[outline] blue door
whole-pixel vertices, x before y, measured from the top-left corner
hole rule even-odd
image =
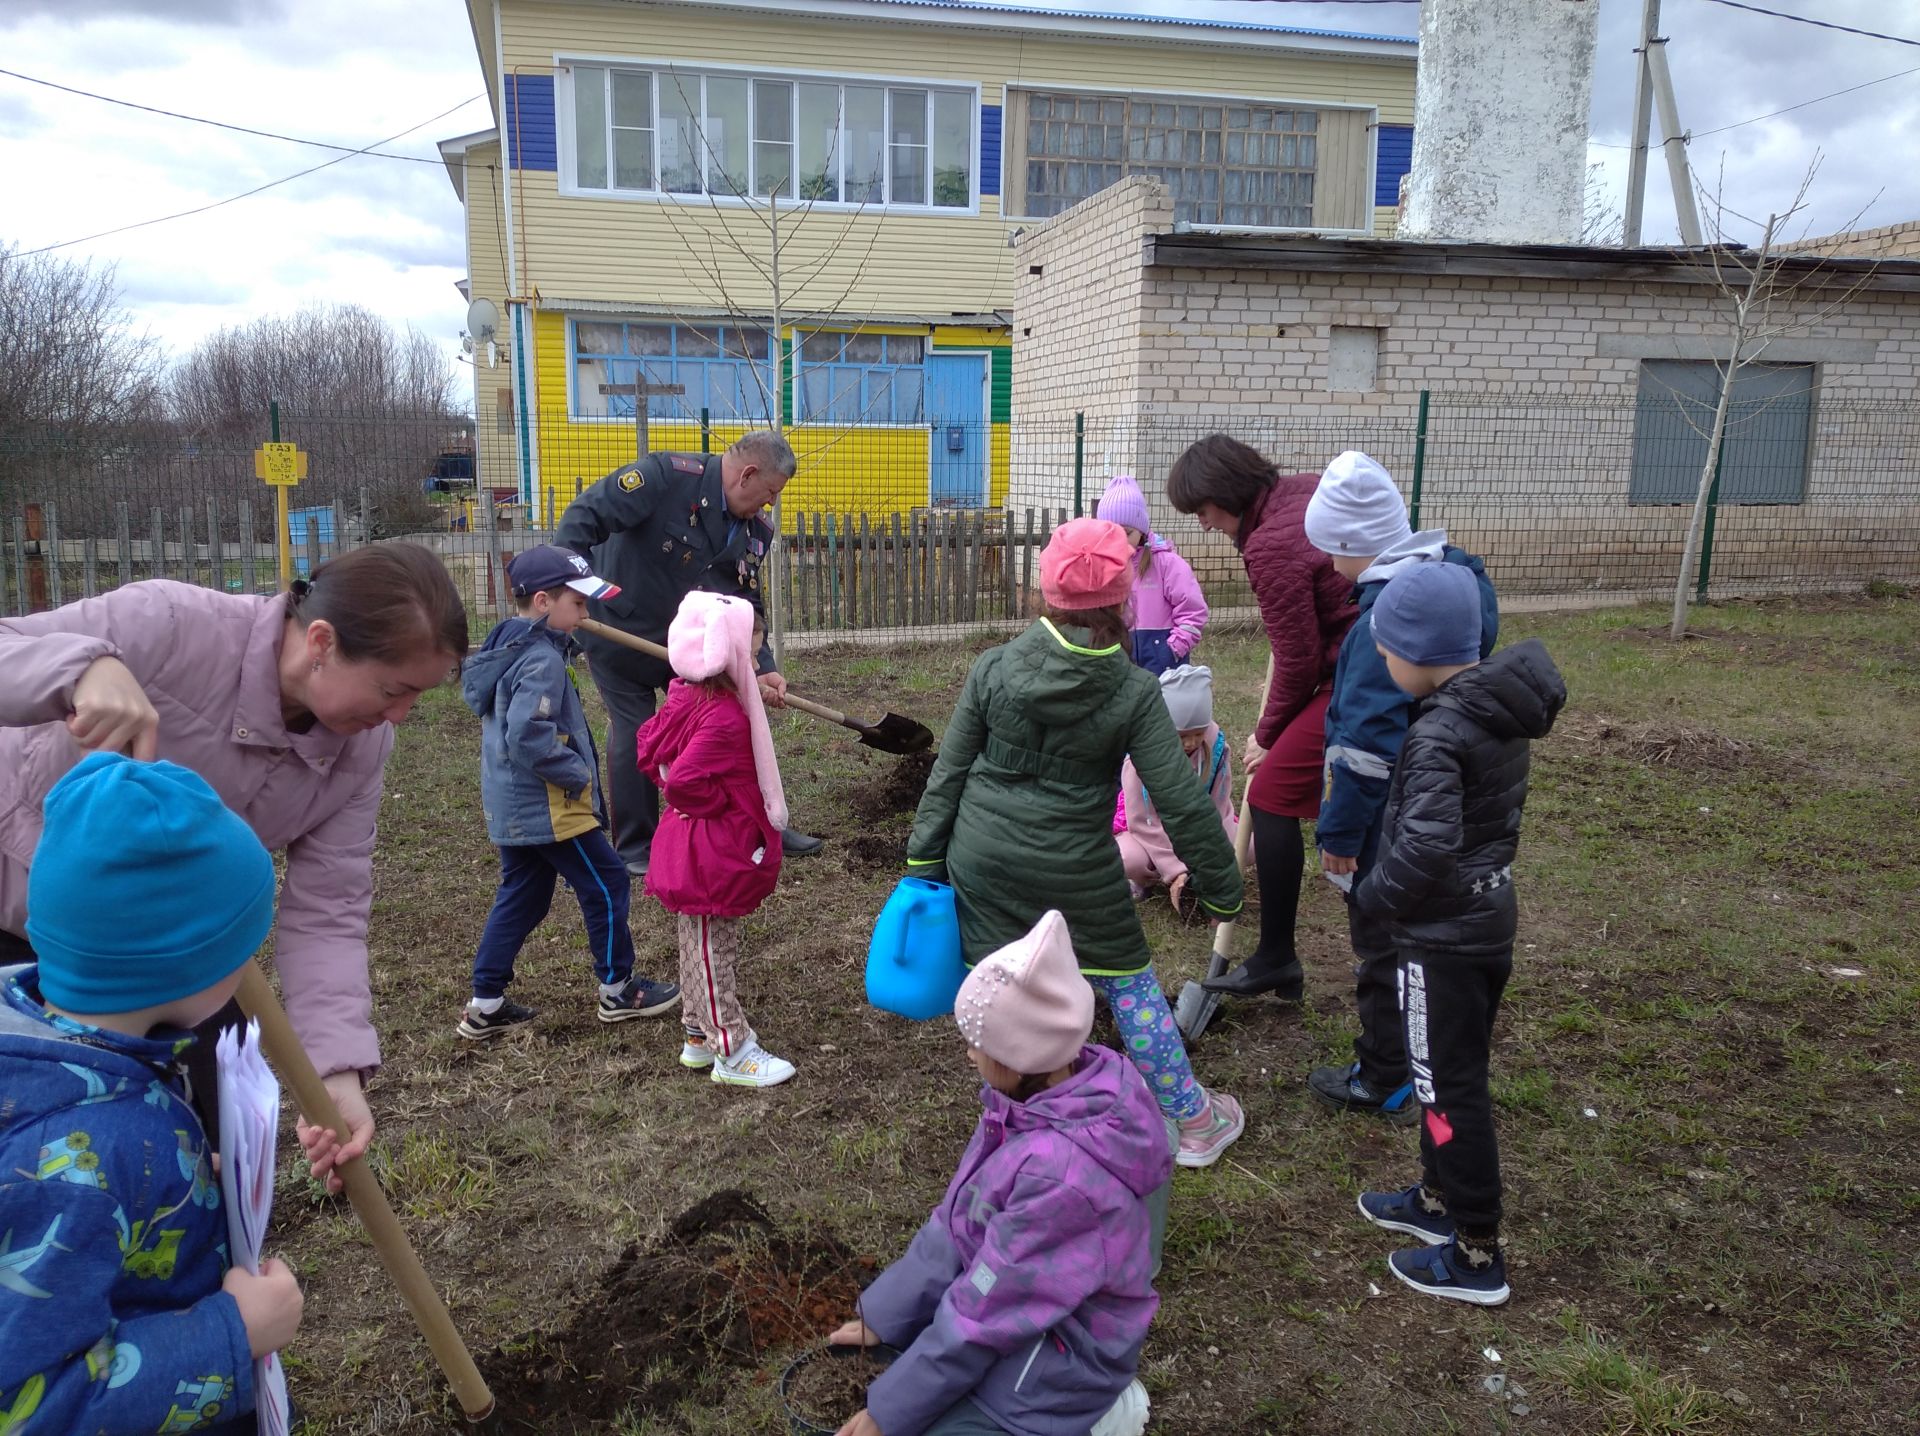
[[[930,504],[939,507],[984,507],[987,501],[989,437],[985,407],[986,356],[978,354],[944,354],[932,352],[927,356],[925,412],[930,424]]]

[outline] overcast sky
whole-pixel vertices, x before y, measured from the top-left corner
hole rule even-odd
[[[61,84],[248,126],[356,146],[415,127],[385,149],[434,160],[434,140],[491,125],[464,5],[448,0],[0,0],[0,65]],[[126,303],[170,348],[181,350],[215,329],[313,301],[355,301],[437,338],[455,353],[465,307],[453,285],[464,274],[460,209],[440,165],[357,157],[212,212],[73,245],[60,253],[117,264]],[[1823,156],[1809,217],[1812,234],[1843,227],[1866,206],[1866,226],[1920,217],[1920,47],[1833,32],[1700,0],[1664,0],[1663,21],[1684,125],[1696,134],[1692,163],[1706,177],[1723,172],[1727,207],[1758,216],[1785,203],[1817,149]],[[30,250],[221,199],[330,158],[326,152],[139,113],[0,76],[0,238]],[[1215,15],[1377,33],[1413,34],[1418,8],[1400,3],[1239,3],[1229,0],[1088,0],[1080,5],[1034,4],[1033,8]],[[1640,0],[1601,0],[1591,159],[1606,164],[1616,198],[1623,191]],[[1755,0],[1771,8],[1920,39],[1920,0]],[[1671,197],[1656,154],[1646,211],[1649,242],[1675,237]],[[1917,72],[1751,124],[1739,122],[1908,69]],[[1753,232],[1730,217],[1734,238]]]

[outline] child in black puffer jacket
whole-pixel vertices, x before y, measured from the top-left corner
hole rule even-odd
[[[1493,1019],[1511,970],[1517,918],[1512,873],[1528,779],[1531,741],[1545,735],[1567,699],[1564,683],[1542,644],[1528,639],[1480,661],[1480,589],[1471,571],[1436,562],[1409,568],[1388,584],[1373,608],[1373,637],[1394,681],[1419,703],[1392,775],[1378,859],[1353,893],[1358,907],[1389,922],[1400,955],[1402,1006],[1414,1090],[1422,1109],[1422,1179],[1403,1192],[1361,1194],[1360,1212],[1378,1226],[1419,1237],[1427,1246],[1390,1256],[1393,1274],[1419,1291],[1481,1305],[1499,1305],[1510,1297],[1499,1241],[1502,1189],[1488,1083]]]

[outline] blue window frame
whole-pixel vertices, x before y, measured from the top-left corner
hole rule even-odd
[[[685,395],[650,398],[649,420],[697,421],[704,407],[714,422],[744,422],[770,426],[778,398],[770,330],[752,325],[693,325],[576,319],[569,325],[573,352],[573,412],[576,417],[633,418],[636,409],[633,396],[600,394],[601,384],[681,384]]]
[[[926,340],[919,336],[824,332],[806,333],[800,342],[795,381],[797,420],[802,423],[871,424],[918,424],[924,421],[924,364]]]

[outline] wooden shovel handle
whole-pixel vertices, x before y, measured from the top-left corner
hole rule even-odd
[[[663,660],[668,660],[668,650],[661,645],[592,619],[582,619],[576,624],[579,630],[591,633],[606,640]],[[850,721],[845,714],[817,702],[789,693],[785,697],[786,706],[833,723],[859,731],[860,725]]]
[[[394,1282],[468,1419],[477,1423],[493,1411],[493,1397],[364,1158],[356,1158],[338,1166],[347,1195],[390,1278]],[[256,962],[246,963],[236,997],[247,1014],[259,1023],[262,1052],[289,1088],[307,1121],[345,1136],[348,1129],[310,1058],[297,1038],[282,1007]]]

